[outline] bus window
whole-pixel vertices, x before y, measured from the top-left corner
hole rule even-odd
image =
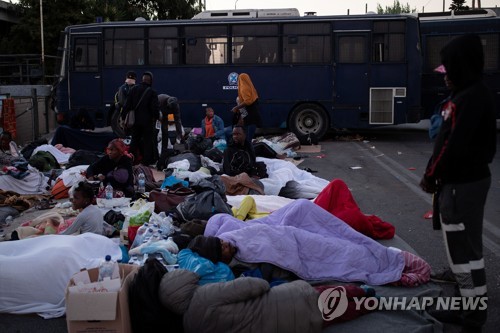
[[[403,62],[405,59],[405,22],[401,21],[381,21],[377,22],[374,22],[373,35],[373,53],[372,62]]]
[[[186,64],[227,64],[227,30],[225,26],[210,26],[208,27],[194,26],[185,28],[186,42]]]
[[[232,55],[233,63],[253,64],[258,63],[276,63],[278,60],[278,45],[279,41],[277,24],[262,24],[260,25],[237,25],[233,26],[232,35]]]
[[[366,38],[362,36],[343,36],[338,38],[338,63],[366,63],[366,58],[365,56],[366,52]]]
[[[178,30],[177,27],[162,27],[158,28],[150,28],[149,33],[149,64],[158,65],[175,65],[179,64]]]
[[[329,63],[331,58],[331,44],[330,33],[331,27],[329,23],[317,23],[307,24],[295,23],[293,24],[285,24],[283,27],[284,32],[283,47],[283,61],[286,63]]]
[[[484,71],[498,71],[500,67],[499,60],[500,62],[499,49],[499,34],[481,34],[480,36],[484,49],[488,51],[484,53]]]
[[[441,48],[448,43],[451,38],[450,36],[427,36],[426,40],[425,57],[425,62],[427,66],[427,70],[431,71],[437,67],[441,64],[440,53]]]
[[[145,64],[144,47],[144,28],[112,28],[105,30],[104,39],[105,65],[109,66],[126,65],[136,66]]]
[[[74,48],[73,67],[75,71],[82,72],[96,72],[98,69],[98,55],[97,38],[75,38],[74,43]]]

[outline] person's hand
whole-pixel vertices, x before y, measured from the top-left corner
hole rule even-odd
[[[421,189],[427,193],[431,193],[432,194],[436,192],[437,188],[435,179],[429,179],[428,177],[424,176],[421,181],[420,184]]]
[[[231,111],[231,112],[236,113],[240,110],[236,107],[238,106],[236,106],[232,108]]]

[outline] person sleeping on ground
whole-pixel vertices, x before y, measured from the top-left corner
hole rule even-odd
[[[366,297],[370,293],[375,294],[372,288],[363,289],[357,286],[343,286],[348,301],[348,305],[344,314],[332,321],[323,321],[321,312],[318,306],[318,299],[321,292],[328,288],[333,288],[337,286],[320,286],[314,287],[304,281],[299,280],[272,287],[263,279],[252,277],[242,277],[228,282],[212,283],[200,285],[199,281],[200,277],[195,273],[184,269],[180,269],[166,273],[162,278],[158,291],[159,300],[165,308],[183,317],[183,328],[185,332],[264,332],[268,333],[277,332],[321,332],[322,328],[335,323],[354,319],[369,311],[363,305],[358,311],[352,297]]]
[[[244,222],[228,214],[217,214],[209,219],[203,237],[216,236],[220,241],[210,243],[221,248],[211,251],[211,253],[221,253],[214,259],[231,263],[233,257],[240,262],[253,264],[268,263],[295,274],[298,278],[306,280],[336,280],[344,282],[361,282],[372,285],[394,284],[408,286],[415,286],[428,282],[430,277],[430,266],[422,259],[411,253],[382,245],[370,238],[356,231],[344,222],[312,202],[300,198],[265,217]],[[192,250],[203,256],[194,246]]]

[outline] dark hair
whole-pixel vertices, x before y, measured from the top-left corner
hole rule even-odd
[[[137,77],[136,73],[133,71],[128,71],[127,74],[127,78],[130,79],[134,79],[134,81]]]
[[[241,128],[244,133],[246,134],[244,127],[240,125],[235,125],[233,126],[233,130],[236,128]]]
[[[152,79],[150,80],[153,81],[153,76],[152,72],[148,71],[147,71],[143,73],[143,76],[148,76]]]
[[[80,182],[79,182],[77,186],[74,190],[80,192],[83,196],[85,198],[89,199],[93,199],[95,194],[94,195],[94,191],[92,187],[89,183],[82,181]]]

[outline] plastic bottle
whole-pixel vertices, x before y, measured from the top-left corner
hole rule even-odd
[[[113,277],[113,273],[115,269],[116,262],[112,260],[110,255],[106,255],[104,260],[100,263],[99,270],[99,274],[98,281],[102,281],[106,279],[112,279]]]
[[[107,200],[111,200],[113,197],[113,186],[112,188],[111,184],[108,184],[105,189],[105,196]]]
[[[146,179],[144,173],[141,172],[138,176],[137,183],[137,189],[139,193],[144,193],[145,191],[145,187]]]

